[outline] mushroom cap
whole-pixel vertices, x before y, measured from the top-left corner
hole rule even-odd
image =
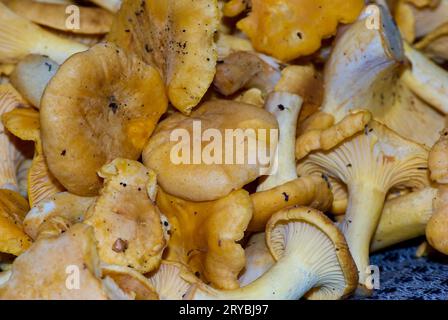
[[[321,40],[335,34],[339,22],[348,23],[355,21],[364,6],[364,0],[338,1],[294,0],[286,2],[279,0],[270,0],[266,1],[252,0],[251,12],[247,17],[237,23],[237,27],[247,34],[258,51],[263,52],[285,61],[292,60],[301,56],[312,54],[320,48]]]
[[[60,3],[38,2],[30,0],[3,0],[2,2],[7,5],[9,9],[37,24],[63,31],[84,34],[104,34],[109,32],[112,21],[113,15],[104,9],[92,7],[84,7],[78,6],[80,22],[79,26],[72,28],[70,26],[67,22],[67,12],[66,12],[68,5],[65,3]]]
[[[98,244],[99,253],[101,260],[109,264],[131,267],[142,273],[150,272],[159,265],[166,242],[160,211],[153,202],[153,191],[156,186],[155,173],[147,169],[139,162],[122,159],[117,159],[102,168],[99,172],[100,176],[105,179],[104,184],[99,196],[86,213],[84,223],[93,226]]]
[[[24,252],[30,246],[32,241],[24,232],[22,223],[26,213],[28,212],[29,208],[28,202],[19,193],[10,190],[0,189],[0,252],[11,254],[18,256]]]
[[[47,236],[53,232],[57,234],[67,230],[72,225],[83,221],[88,208],[92,205],[95,200],[93,197],[80,197],[63,191],[37,203],[27,214],[23,222],[24,230],[31,238],[35,240],[43,234]]]
[[[117,44],[128,52],[133,52],[147,63],[157,68],[162,75],[166,84],[167,94],[171,103],[180,111],[187,114],[200,102],[213,80],[217,57],[214,41],[214,35],[219,23],[219,12],[216,0],[168,0],[164,1],[148,0],[141,2],[133,0],[125,0],[116,16],[112,29],[108,36],[108,40]]]
[[[20,92],[22,96],[34,106],[39,109],[40,107],[40,102],[44,91],[48,83],[58,70],[59,66],[56,62],[47,57],[38,55],[29,55],[18,63],[10,77],[10,80],[14,87]]]
[[[108,298],[100,279],[100,270],[93,229],[83,224],[78,224],[59,237],[41,239],[13,262],[11,278],[0,289],[0,298],[9,300],[24,299],[37,299],[104,300]],[[70,274],[75,275],[76,272],[79,276],[79,290],[70,290],[67,280]]]
[[[218,200],[205,202],[193,202],[184,200],[168,194],[163,190],[159,190],[157,198],[157,204],[162,212],[166,215],[170,224],[170,232],[171,236],[164,259],[181,263],[189,266],[193,273],[205,281],[210,281],[214,287],[225,289],[234,289],[239,287],[237,277],[245,265],[245,259],[244,250],[238,242],[243,238],[253,212],[252,203],[248,192],[244,190],[235,191],[225,197]]]
[[[20,139],[26,141],[31,141],[35,142],[35,151],[33,160],[30,168],[28,172],[28,180],[27,187],[28,199],[31,206],[58,193],[66,190],[58,181],[50,171],[43,153],[40,132],[40,117],[39,112],[32,108],[17,108],[3,115],[3,122],[8,131]]]
[[[143,153],[143,160],[146,166],[157,172],[159,183],[165,191],[178,197],[193,201],[209,201],[219,199],[253,181],[260,176],[263,166],[258,159],[251,164],[247,146],[258,141],[257,146],[262,145],[263,140],[267,142],[268,149],[275,150],[276,142],[270,138],[278,127],[275,117],[268,112],[253,105],[223,100],[213,100],[205,103],[188,117],[181,114],[173,114],[159,124],[157,130],[150,139]],[[198,134],[194,127],[199,123],[201,127],[200,135],[211,129],[222,137],[222,145],[217,144],[217,148],[221,155],[216,161],[209,162],[202,159],[196,163],[189,158],[179,163],[172,158],[173,152],[178,149],[181,144],[193,157],[198,150],[192,142]],[[249,133],[244,140],[248,141],[244,150],[244,158],[240,165],[235,158],[239,149],[234,153],[238,139],[234,138],[225,138],[227,130],[238,130]],[[178,131],[187,134],[187,141],[181,141],[172,139],[172,135]],[[199,154],[202,156],[210,142],[202,140]],[[233,155],[231,164],[227,164],[225,158]],[[257,133],[265,128],[265,135]],[[268,152],[267,156],[272,160],[273,154]],[[232,143],[233,148],[227,148]],[[258,152],[262,152],[259,147]]]
[[[102,277],[108,277],[112,279],[124,293],[136,300],[159,300],[156,290],[150,281],[145,276],[133,269],[128,267],[113,265],[101,265]]]
[[[190,288],[192,283],[199,281],[188,269],[186,266],[176,262],[166,261],[162,261],[158,269],[152,272],[148,277],[155,289],[158,295],[160,300],[181,300],[185,298]]]
[[[63,64],[47,86],[41,101],[41,133],[44,151],[50,170],[67,190],[78,195],[87,196],[96,195],[101,185],[101,181],[96,173],[103,165],[118,157],[122,157],[134,160],[138,159],[142,150],[160,117],[166,111],[167,102],[162,83],[157,71],[135,57],[129,55],[113,44],[99,44],[84,52],[73,56]]]
[[[270,251],[277,262],[283,255],[287,254],[288,246],[288,236],[295,232],[300,232],[298,225],[306,225],[311,226],[310,231],[315,235],[311,235],[314,240],[310,239],[310,243],[303,243],[303,249],[309,246],[309,251],[305,250],[304,258],[311,267],[314,261],[324,263],[318,259],[326,255],[323,252],[319,254],[319,250],[331,250],[336,257],[337,265],[329,264],[325,264],[319,267],[319,274],[320,278],[318,283],[311,291],[307,293],[306,298],[313,300],[320,300],[337,299],[349,295],[356,289],[358,281],[358,274],[356,266],[352,258],[347,244],[343,235],[337,228],[330,219],[317,210],[305,207],[295,207],[275,213],[268,223],[266,229],[266,234],[267,244]],[[326,238],[331,241],[332,247],[328,248],[325,243]]]

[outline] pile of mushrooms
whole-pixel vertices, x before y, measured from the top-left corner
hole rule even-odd
[[[188,300],[281,299],[341,299],[372,294],[369,254],[424,235],[430,246],[448,256],[448,78],[448,1],[399,0],[394,2],[354,0],[240,1],[194,0],[94,0],[80,4],[70,1],[0,0],[0,299]],[[66,9],[69,5],[78,7],[80,20],[67,22]]]

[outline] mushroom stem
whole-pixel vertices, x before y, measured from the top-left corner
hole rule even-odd
[[[295,142],[297,123],[298,117],[302,106],[303,100],[300,96],[286,92],[273,92],[268,97],[265,109],[276,117],[279,125],[279,142],[277,148],[277,153],[274,159],[274,174],[269,176],[258,186],[257,191],[265,191],[273,188],[293,180],[297,178],[295,155]]]
[[[345,236],[351,253],[358,269],[359,277],[359,284],[362,292],[363,291],[369,271],[367,269],[369,265],[369,249],[371,240],[374,234],[379,222],[386,194],[381,187],[360,182],[361,183],[355,183],[349,186],[349,202],[346,216],[339,226]]]

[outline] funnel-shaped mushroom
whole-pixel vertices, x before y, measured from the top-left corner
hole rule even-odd
[[[24,252],[31,244],[31,239],[24,233],[23,226],[23,220],[29,209],[28,202],[19,194],[10,190],[0,189],[0,253],[6,253],[18,256]]]
[[[15,260],[12,267],[12,272],[9,280],[0,287],[0,298],[8,300],[28,299],[87,300],[107,300],[110,294],[100,279],[101,273],[94,235],[92,228],[83,224],[78,224],[59,237],[39,240],[26,252]]]
[[[193,201],[209,201],[221,198],[251,182],[263,175],[264,171],[268,171],[273,162],[274,152],[277,145],[278,127],[276,119],[268,112],[253,105],[223,100],[213,100],[205,103],[188,117],[178,113],[173,114],[159,124],[156,131],[143,151],[143,160],[146,166],[155,170],[158,175],[158,180],[163,189],[170,194]]]
[[[239,285],[237,279],[238,275],[245,265],[244,250],[238,242],[242,239],[252,216],[252,202],[247,192],[243,190],[235,191],[225,197],[218,200],[205,202],[190,202],[170,195],[160,189],[157,198],[157,204],[162,212],[166,215],[170,224],[170,231],[171,237],[164,259],[189,265],[191,270],[205,281],[209,281],[216,287],[226,289],[236,289]]]
[[[400,136],[385,126],[372,120],[363,133],[358,134],[329,151],[310,154],[302,163],[313,166],[324,175],[333,177],[346,185],[349,193],[349,202],[346,214],[340,226],[345,236],[359,271],[360,286],[364,286],[367,275],[365,270],[369,265],[369,246],[380,219],[386,195],[392,187],[421,187],[429,184],[427,166],[428,150],[422,146]],[[299,164],[298,169],[299,175],[303,164]]]
[[[339,299],[352,293],[356,287],[357,280],[356,267],[352,259],[344,237],[328,218],[318,211],[304,207],[300,207],[278,212],[272,217],[267,226],[266,231],[267,244],[276,262],[266,273],[250,284],[239,289],[224,291],[217,290],[200,283],[194,285],[187,296],[191,299],[241,300],[250,299],[298,299],[305,295],[308,299]]]
[[[101,181],[96,173],[102,166],[118,157],[134,160],[138,159],[159,118],[166,111],[167,103],[162,81],[157,71],[134,56],[125,54],[122,50],[113,44],[99,44],[84,52],[73,56],[63,64],[48,85],[42,98],[40,114],[43,149],[50,169],[54,175],[69,192],[84,196],[96,195],[101,185]]]
[[[163,1],[153,0],[140,1],[130,0],[125,0],[116,16],[112,29],[108,36],[108,40],[117,44],[128,52],[134,53],[145,62],[157,68],[162,75],[166,84],[167,92],[170,102],[180,111],[187,114],[200,102],[213,80],[217,57],[214,41],[214,35],[219,23],[219,12],[216,0],[167,0]]]
[[[25,232],[34,240],[41,236],[47,237],[57,235],[66,231],[73,225],[83,221],[88,208],[93,204],[96,199],[88,197],[81,197],[65,192],[59,193],[39,202],[29,211],[24,219],[23,224]]]
[[[166,242],[165,235],[160,212],[153,202],[155,201],[156,183],[155,173],[147,169],[139,162],[121,159],[117,159],[105,166],[98,172],[100,176],[105,179],[104,186],[95,202],[89,209],[85,217],[84,223],[94,226],[95,236],[98,241],[98,249],[101,260],[109,264],[132,267],[142,273],[150,272],[159,265]]]
[[[257,51],[266,53],[281,60],[288,61],[304,55],[312,54],[320,48],[322,39],[330,37],[336,33],[338,23],[350,23],[355,21],[364,6],[364,0],[336,1],[302,0],[283,1],[279,0],[251,0],[251,11],[247,17],[237,23],[237,27],[248,35]]]
[[[383,7],[378,7],[379,16],[371,17],[372,13],[366,10],[360,19],[339,36],[325,70],[325,89],[324,102],[320,111],[333,115],[336,123],[341,122],[351,111],[363,109],[368,110],[373,114],[374,118],[384,123],[394,131],[417,142],[431,146],[437,138],[439,131],[444,127],[444,117],[416,96],[403,82],[400,78],[400,74],[404,59],[402,40],[399,33],[388,12]],[[372,18],[379,19],[378,28],[367,28],[366,25]]]
[[[6,6],[17,14],[37,24],[62,31],[84,34],[104,34],[109,32],[112,21],[113,15],[107,11],[101,8],[77,6],[79,13],[79,24],[77,25],[68,23],[68,14],[66,14],[71,12],[67,9],[68,5],[64,3],[60,3],[38,2],[30,0],[1,0]]]
[[[35,107],[39,109],[40,107],[40,102],[47,84],[56,73],[59,67],[59,65],[54,61],[47,57],[38,55],[29,55],[18,63],[10,77],[11,84],[21,93],[21,95]]]
[[[29,54],[34,54],[45,55],[59,63],[63,62],[69,57],[75,53],[81,52],[89,49],[82,44],[59,37],[47,31],[36,25],[27,19],[16,14],[5,5],[0,2],[0,63],[14,63],[19,61]]]
[[[40,127],[39,112],[32,108],[17,108],[3,115],[2,119],[5,126],[13,135],[25,141],[33,141],[35,144],[35,151],[33,161],[30,169],[28,173],[28,198],[31,206],[32,206],[42,200],[50,197],[59,192],[64,191],[63,187],[49,170],[45,157],[43,153],[40,132]]]

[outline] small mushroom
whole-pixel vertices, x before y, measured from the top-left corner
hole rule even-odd
[[[168,193],[181,198],[193,201],[211,201],[221,198],[253,181],[263,174],[264,169],[268,170],[273,158],[278,136],[277,132],[278,126],[276,119],[268,112],[253,105],[223,100],[207,101],[188,117],[179,113],[173,114],[160,123],[143,152],[143,161],[146,166],[153,169],[158,175],[159,184]],[[207,133],[213,133],[213,137],[202,138]],[[250,146],[256,146],[255,152]],[[258,156],[262,155],[267,159],[262,159]],[[221,140],[212,139],[216,136]]]
[[[16,66],[10,77],[10,80],[13,86],[19,91],[21,95],[35,107],[38,109],[40,108],[40,102],[46,87],[48,83],[58,70],[59,66],[56,62],[47,57],[38,55],[29,55],[19,62]]]
[[[2,189],[0,189],[0,253],[6,253],[18,256],[28,249],[32,242],[30,238],[24,233],[23,226],[23,220],[29,209],[28,202],[21,195],[14,191]]]
[[[312,300],[325,300],[338,299],[348,296],[355,290],[357,281],[356,267],[352,259],[347,245],[343,236],[328,218],[318,211],[304,207],[300,207],[281,211],[275,214],[268,223],[266,230],[267,246],[277,262],[259,278],[250,284],[239,289],[229,290],[217,290],[200,283],[193,285],[187,296],[188,299],[197,300],[252,300],[267,299],[295,300],[304,296]]]
[[[170,226],[170,232],[171,236],[164,259],[188,265],[192,271],[205,281],[210,281],[214,287],[225,289],[234,289],[239,287],[237,277],[245,265],[244,250],[238,242],[242,239],[253,213],[252,201],[247,191],[241,190],[235,191],[223,198],[214,201],[200,202],[187,201],[168,194],[163,190],[159,190],[157,197],[157,204],[161,211],[167,216]]]
[[[62,63],[73,54],[87,50],[87,47],[79,43],[62,38],[55,35],[50,32],[45,30],[26,19],[16,14],[12,11],[4,4],[0,2],[0,63],[14,63],[19,61],[29,54],[35,54],[44,55],[49,57],[58,63]]]
[[[42,236],[47,237],[57,235],[66,231],[73,225],[83,221],[88,208],[93,204],[96,199],[93,197],[80,197],[66,192],[62,192],[54,195],[37,203],[27,214],[23,221],[24,231],[34,240]]]
[[[280,0],[271,0],[267,1],[253,0],[251,4],[251,11],[248,16],[238,22],[237,27],[249,36],[256,50],[267,54],[284,61],[292,60],[301,56],[312,54],[320,48],[322,39],[333,36],[336,32],[338,23],[351,23],[355,21],[364,6],[364,0],[336,1],[297,0],[285,2]]]
[[[28,198],[31,206],[58,193],[65,190],[63,187],[49,170],[46,159],[43,153],[40,132],[40,127],[39,112],[32,108],[17,108],[3,115],[2,119],[5,126],[9,132],[20,139],[26,141],[33,141],[35,145],[35,149],[32,164],[28,173]]]
[[[3,3],[10,9],[17,14],[37,24],[66,32],[70,32],[82,34],[104,34],[109,32],[112,21],[113,15],[107,11],[101,8],[77,6],[79,13],[79,25],[71,27],[67,22],[67,4],[61,3],[39,2],[28,0],[2,0]]]
[[[425,147],[404,138],[380,123],[372,120],[362,133],[355,135],[329,151],[312,153],[298,165],[298,171],[300,175],[302,163],[313,166],[325,176],[331,176],[347,186],[349,201],[347,211],[343,221],[339,225],[345,236],[359,271],[360,293],[365,290],[366,270],[369,265],[369,246],[379,222],[387,193],[392,187],[408,187],[419,188],[429,185],[427,165],[428,151]]]
[[[167,94],[171,103],[179,110],[185,114],[190,114],[193,108],[199,104],[213,80],[217,58],[214,36],[219,24],[219,11],[216,0],[167,0],[163,1],[153,0],[140,1],[130,0],[124,0],[121,8],[116,15],[111,31],[107,39],[123,48],[128,53],[134,53],[145,62],[157,68],[165,81]]]
[[[156,268],[160,262],[166,243],[161,214],[153,202],[156,185],[155,173],[145,167],[139,162],[122,159],[117,159],[102,168],[98,174],[105,180],[99,196],[89,208],[84,219],[84,223],[93,226],[98,244],[99,256],[104,263],[131,267],[142,273],[146,273]]]
[[[49,168],[54,175],[68,191],[83,196],[92,196],[97,194],[102,182],[96,173],[102,166],[118,157],[122,157],[132,160],[138,159],[159,118],[166,111],[167,103],[162,81],[156,70],[133,56],[127,55],[117,45],[104,43],[97,45],[85,52],[73,56],[63,64],[49,83],[41,100],[40,119],[43,148]]]

